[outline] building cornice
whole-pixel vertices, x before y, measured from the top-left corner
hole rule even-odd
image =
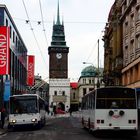
[[[131,63],[127,65],[127,66],[122,69],[122,73],[123,73],[133,67],[137,64],[140,63],[140,57],[136,59]]]

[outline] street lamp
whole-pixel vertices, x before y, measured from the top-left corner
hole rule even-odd
[[[89,62],[83,62],[83,64],[91,64],[93,67],[93,63]]]

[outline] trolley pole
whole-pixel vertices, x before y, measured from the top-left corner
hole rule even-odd
[[[99,38],[98,40],[98,55],[97,58],[98,56],[97,62],[98,60],[97,64],[98,66],[98,70],[97,70],[98,72],[97,77],[98,75],[97,80],[97,88],[101,87],[100,86],[99,77],[99,72],[100,74],[99,69]]]

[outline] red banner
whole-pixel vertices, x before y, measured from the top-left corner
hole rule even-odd
[[[0,26],[0,75],[3,75],[10,74],[10,32],[9,27],[4,26]]]
[[[34,67],[35,61],[35,57],[31,55],[30,54],[27,58],[27,85],[29,86],[33,86],[34,84]]]

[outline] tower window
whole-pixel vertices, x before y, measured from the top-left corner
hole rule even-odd
[[[54,91],[54,95],[57,96],[57,91]]]
[[[73,95],[73,99],[75,99],[76,98],[75,93],[74,91]]]
[[[64,92],[63,90],[62,95],[65,96],[65,91]]]

